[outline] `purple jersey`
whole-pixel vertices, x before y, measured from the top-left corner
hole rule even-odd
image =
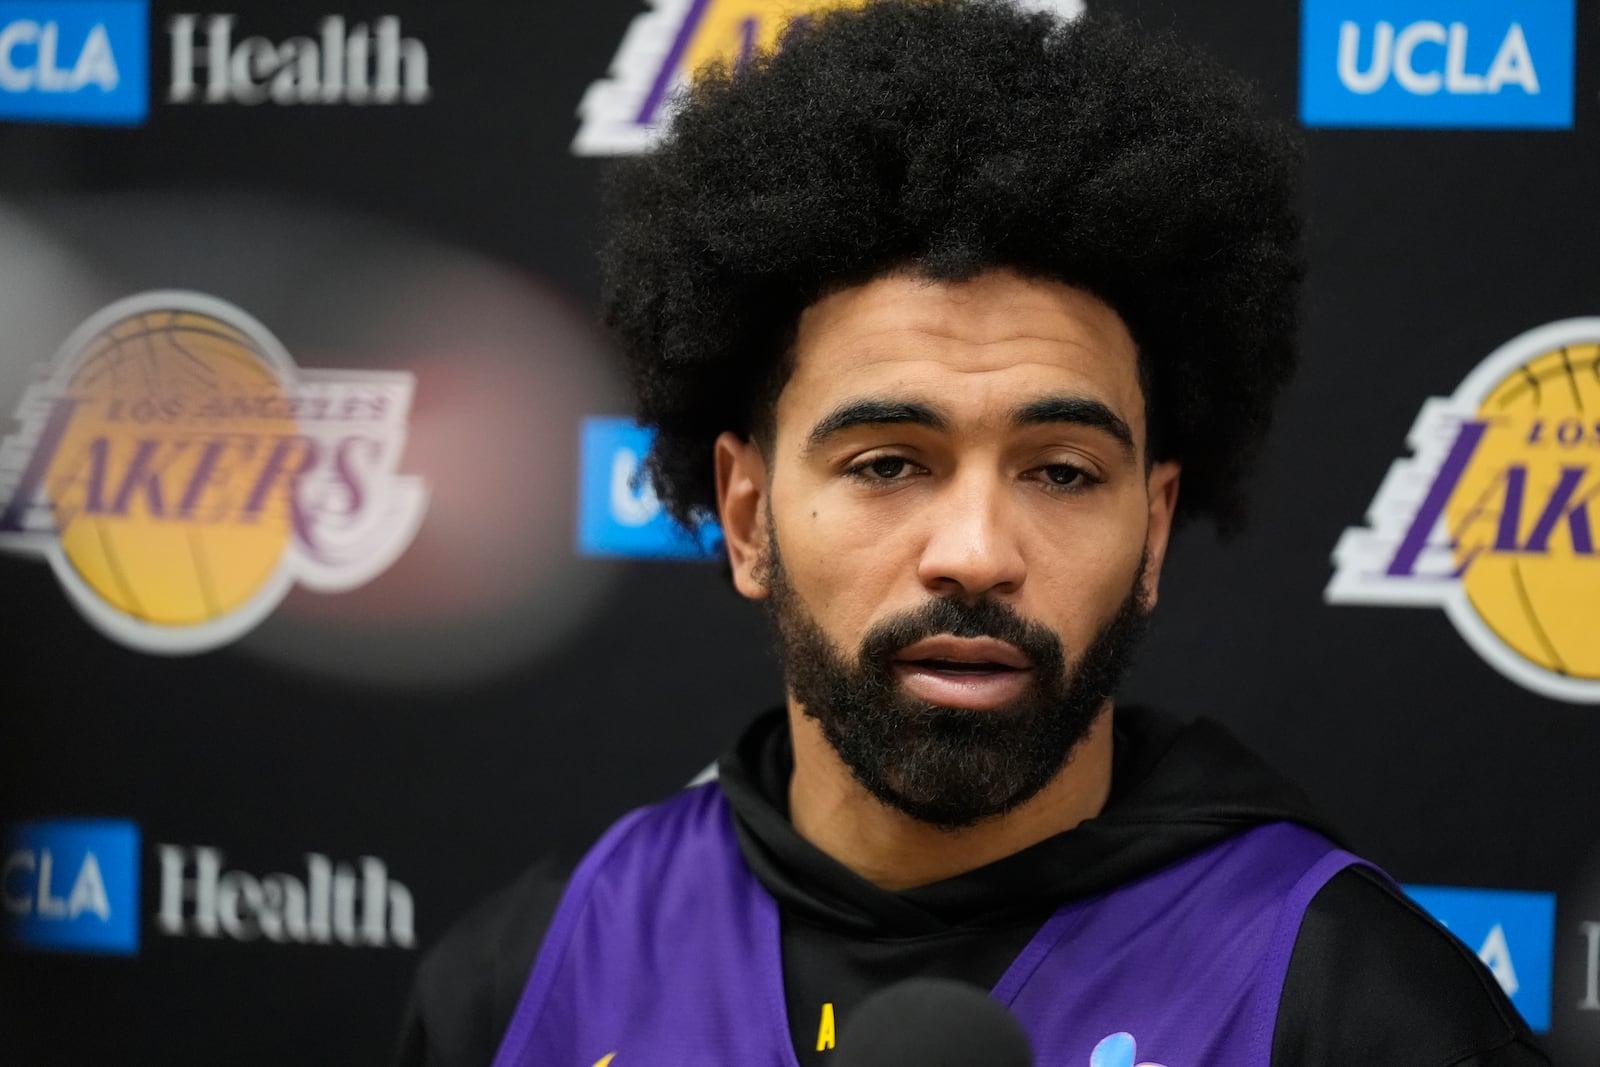
[[[777,905],[746,866],[740,854],[728,805],[715,782],[626,816],[608,831],[579,865],[566,889],[496,1058],[494,1067],[797,1067],[786,1014]],[[1269,1067],[1278,1001],[1305,907],[1331,876],[1357,860],[1312,831],[1289,823],[1263,824],[1106,893],[1066,903],[1046,921],[991,992],[1017,1015],[1033,1041],[1039,1067]]]

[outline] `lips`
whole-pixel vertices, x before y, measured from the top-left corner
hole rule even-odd
[[[1016,669],[987,662],[973,663],[934,659],[909,661],[918,666],[944,674],[957,675],[968,675],[992,673],[998,671],[1008,671]]]
[[[1015,646],[993,638],[958,638],[950,636],[939,636],[914,643],[901,650],[895,657],[897,662],[922,664],[934,669],[946,669],[956,673],[974,673],[980,671],[1013,670],[1024,671],[1032,668],[1032,661]]]
[[[1004,706],[1022,695],[1031,680],[1032,661],[1014,646],[991,638],[959,638],[944,636],[927,639],[906,647],[895,657],[894,672],[911,696],[940,706],[978,710],[993,710]]]

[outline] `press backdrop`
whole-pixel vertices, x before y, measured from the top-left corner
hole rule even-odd
[[[629,427],[612,350],[595,324],[597,183],[606,155],[642,148],[661,99],[691,63],[771,34],[775,7],[750,0],[349,1],[341,6],[286,0],[211,11],[131,0],[0,3],[0,229],[0,502],[0,746],[0,819],[12,827],[2,884],[14,944],[0,959],[0,1061],[7,1063],[381,1063],[390,1053],[414,966],[454,919],[537,857],[577,853],[616,816],[684,784],[781,690],[759,614],[663,528],[650,493],[629,480],[645,445]],[[1441,905],[1569,1063],[1600,1063],[1600,584],[1586,502],[1600,485],[1600,327],[1571,323],[1491,356],[1532,329],[1600,313],[1600,13],[1566,4],[1089,0],[1202,43],[1258,81],[1271,112],[1307,128],[1310,279],[1299,373],[1260,472],[1253,526],[1226,546],[1201,527],[1183,532],[1168,566],[1155,628],[1125,698],[1222,721],[1304,786],[1355,846],[1409,885],[1484,890]],[[206,440],[222,459],[201,488],[267,486],[256,526],[239,499],[183,510]],[[178,586],[200,590],[163,626],[138,622],[141,605]],[[194,398],[249,394],[293,408],[200,412]],[[1447,476],[1469,423],[1489,434],[1459,482]],[[108,306],[155,291],[110,316],[99,342],[73,332]],[[137,401],[182,395],[190,407],[133,415]],[[65,396],[84,420],[51,437]],[[353,549],[318,560],[313,547],[348,535]],[[240,567],[234,598],[216,591]]]

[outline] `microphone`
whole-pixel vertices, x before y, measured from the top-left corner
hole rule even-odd
[[[838,1041],[836,1067],[1033,1067],[1034,1059],[1030,1041],[1016,1017],[977,986],[949,979],[915,978],[895,984],[868,997],[845,1022]]]

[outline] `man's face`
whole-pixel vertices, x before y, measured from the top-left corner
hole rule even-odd
[[[824,298],[802,314],[795,343],[793,373],[777,400],[772,440],[765,450],[726,434],[717,447],[723,518],[737,585],[749,597],[770,597],[785,648],[791,696],[815,719],[858,779],[883,800],[928,822],[957,826],[1015,807],[1049,782],[1104,708],[1144,612],[1152,605],[1176,494],[1176,464],[1146,464],[1144,406],[1134,343],[1116,313],[1080,289],[997,271],[954,284],[895,274]]]

